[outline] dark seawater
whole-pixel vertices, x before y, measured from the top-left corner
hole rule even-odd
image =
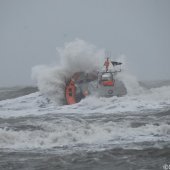
[[[64,106],[60,107],[56,106],[56,108],[50,104],[38,94],[36,98],[35,92],[38,90],[34,87],[25,87],[21,88],[0,88],[0,117],[0,170],[160,170],[169,169],[164,165],[170,165],[170,110],[167,105],[165,109],[165,101],[159,102],[162,108],[155,110],[142,108],[142,112],[134,111],[124,111],[123,114],[117,113],[112,114],[112,112],[106,114],[102,111],[97,113],[89,114],[84,110],[85,114],[76,113],[78,106],[82,107],[83,103],[77,106],[71,107]],[[169,86],[169,83],[165,82],[160,83],[141,83],[145,88],[159,87],[163,85]],[[4,100],[6,99],[19,97],[22,96],[23,98],[8,100]],[[122,108],[127,107],[121,100]],[[34,93],[27,97],[23,95]],[[140,104],[139,109],[144,106]],[[93,110],[98,109],[96,105]],[[111,109],[109,104],[108,110]],[[72,109],[69,114],[69,109]],[[132,101],[136,99],[132,98]]]
[[[5,88],[4,86],[4,88],[0,88],[0,101],[2,100],[15,98],[18,97],[22,96],[38,91],[37,87],[34,87],[29,86],[25,87],[9,87]]]
[[[79,152],[72,154],[64,155],[64,156],[56,154],[51,154],[47,152],[41,153],[17,152],[0,152],[0,169],[9,170],[13,169],[20,170],[48,170],[46,169],[53,170],[84,170],[88,169],[93,170],[123,170],[159,170],[163,169],[163,165],[170,162],[170,151],[168,148],[162,149],[157,149],[151,148],[142,150],[138,150],[122,149],[116,148],[118,149],[112,149],[99,152],[89,152],[85,151],[83,152]]]

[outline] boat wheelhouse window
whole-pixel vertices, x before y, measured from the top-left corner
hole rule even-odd
[[[111,73],[104,73],[101,78],[102,81],[109,81],[113,80],[113,77]]]
[[[73,89],[69,88],[69,96],[72,96],[72,90]]]

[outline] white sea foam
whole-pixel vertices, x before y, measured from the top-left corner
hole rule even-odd
[[[7,124],[0,128],[0,148],[19,149],[42,149],[59,148],[76,146],[76,147],[84,145],[86,149],[92,145],[95,150],[105,146],[113,145],[116,147],[131,147],[129,148],[137,147],[132,143],[150,142],[165,141],[169,142],[170,136],[170,125],[165,122],[166,120],[157,124],[152,123],[152,121],[136,127],[131,126],[135,118],[126,120],[126,118],[120,122],[108,121],[102,121],[102,118],[97,120],[88,122],[85,118],[88,116],[97,116],[101,115],[105,117],[105,115],[109,114],[109,116],[128,116],[128,117],[139,114],[139,118],[143,113],[147,115],[152,114],[152,115],[165,110],[170,109],[170,85],[157,88],[153,88],[137,95],[136,94],[132,94],[121,97],[103,98],[98,98],[94,96],[90,96],[82,100],[81,102],[74,105],[69,105],[57,106],[55,102],[50,102],[42,95],[38,92],[25,96],[14,99],[0,101],[0,118],[9,119],[13,118],[17,119],[28,116],[28,120],[21,123],[27,126],[37,127],[33,130],[27,129],[21,129],[17,130],[7,126],[9,125]],[[58,117],[52,119],[51,121],[41,120],[41,115],[47,116],[49,117],[54,115]],[[38,116],[38,119],[29,120],[30,115],[31,117]],[[74,117],[73,119],[67,118],[68,115]],[[161,147],[160,143],[157,147]]]
[[[101,121],[88,123],[80,119],[78,121],[64,118],[60,118],[59,120],[51,122],[38,121],[29,122],[25,122],[25,124],[33,125],[39,127],[39,130],[21,130],[17,131],[9,128],[4,128],[0,129],[0,148],[25,149],[32,149],[36,148],[47,149],[55,147],[72,146],[85,145],[86,147],[89,145],[97,145],[110,144],[118,146],[125,145],[130,143],[149,142],[159,141],[160,140],[169,141],[170,133],[170,125],[159,124],[159,126],[151,123],[149,124],[140,126],[135,128],[131,127],[130,123],[125,121],[120,123],[121,122],[99,122]]]
[[[73,74],[73,73],[81,71],[87,72],[87,73],[98,69],[103,65],[104,57],[105,57],[103,49],[97,49],[95,46],[84,41],[79,39],[76,39],[75,41],[68,43],[67,42],[63,48],[57,48],[57,51],[60,59],[60,63],[58,63],[58,65],[51,67],[53,66],[35,66],[32,70],[32,78],[36,80],[37,82],[38,87],[40,91],[51,99],[55,100],[57,104],[61,104],[63,99],[64,99],[64,91],[66,80],[70,78]]]
[[[5,100],[0,102],[0,117],[3,118],[23,116],[32,115],[54,114],[67,114],[72,113],[85,115],[89,114],[89,115],[98,113],[107,114],[121,114],[129,112],[134,113],[139,113],[146,111],[151,111],[158,112],[162,110],[166,110],[169,109],[170,103],[170,86],[163,86],[163,87],[148,89],[141,94],[127,95],[120,97],[115,96],[110,98],[99,97],[93,96],[89,96],[84,99],[78,103],[73,105],[69,105],[57,106],[55,102],[49,101],[46,97],[42,95],[38,92],[21,97],[14,99]]]
[[[103,50],[99,50],[95,47],[81,40],[76,40],[76,41],[66,44],[64,48],[58,49],[61,60],[60,66],[51,67],[47,66],[40,66],[34,67],[32,75],[37,81],[40,92],[38,92],[14,99],[0,101],[0,118],[5,119],[15,119],[20,121],[20,117],[29,121],[22,122],[27,127],[32,126],[36,129],[22,129],[22,125],[18,130],[5,124],[0,128],[0,148],[25,149],[31,149],[38,148],[47,149],[55,147],[72,146],[79,146],[83,145],[87,146],[95,145],[99,146],[112,144],[117,146],[140,142],[169,141],[170,137],[170,125],[166,121],[155,124],[152,122],[147,122],[138,126],[134,127],[131,125],[135,119],[136,114],[138,118],[143,115],[154,115],[161,111],[165,111],[170,109],[170,86],[164,86],[156,88],[144,89],[140,86],[135,76],[132,76],[124,67],[122,72],[117,75],[117,79],[123,81],[127,90],[127,95],[120,97],[103,98],[103,97],[89,96],[74,105],[61,105],[60,101],[64,98],[63,88],[65,85],[65,80],[76,71],[92,71],[89,69],[96,69],[104,60]],[[101,116],[107,119],[107,115],[111,117],[121,116],[120,118],[124,116],[133,117],[129,120],[124,119],[121,121],[103,121],[99,119],[94,119],[94,121],[87,121],[86,116],[91,118]],[[54,116],[54,118],[42,120],[41,117],[42,115],[46,117]],[[38,117],[36,120],[29,117]],[[68,116],[72,116],[73,118],[68,118]],[[54,99],[49,101],[48,98]],[[97,58],[101,58],[102,62]]]

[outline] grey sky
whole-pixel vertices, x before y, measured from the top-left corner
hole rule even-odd
[[[56,51],[56,46],[63,46],[65,42],[73,41],[76,37],[94,44],[99,47],[112,51],[113,56],[117,56],[124,53],[126,55],[131,72],[137,76],[139,80],[142,79],[170,79],[170,71],[169,67],[170,61],[170,0],[0,0],[0,86],[32,84],[32,81],[30,77],[32,67],[39,64],[49,64],[57,62]]]

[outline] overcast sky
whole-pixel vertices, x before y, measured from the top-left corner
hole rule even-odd
[[[0,0],[0,86],[7,86],[32,84],[31,76],[31,68],[36,65],[41,64],[49,64],[57,62],[56,51],[57,46],[63,46],[65,42],[69,42],[77,38],[82,39],[95,45],[100,48],[104,48],[112,52],[112,55],[116,57],[121,54],[126,55],[131,72],[136,75],[139,80],[150,79],[170,79],[170,0]]]

